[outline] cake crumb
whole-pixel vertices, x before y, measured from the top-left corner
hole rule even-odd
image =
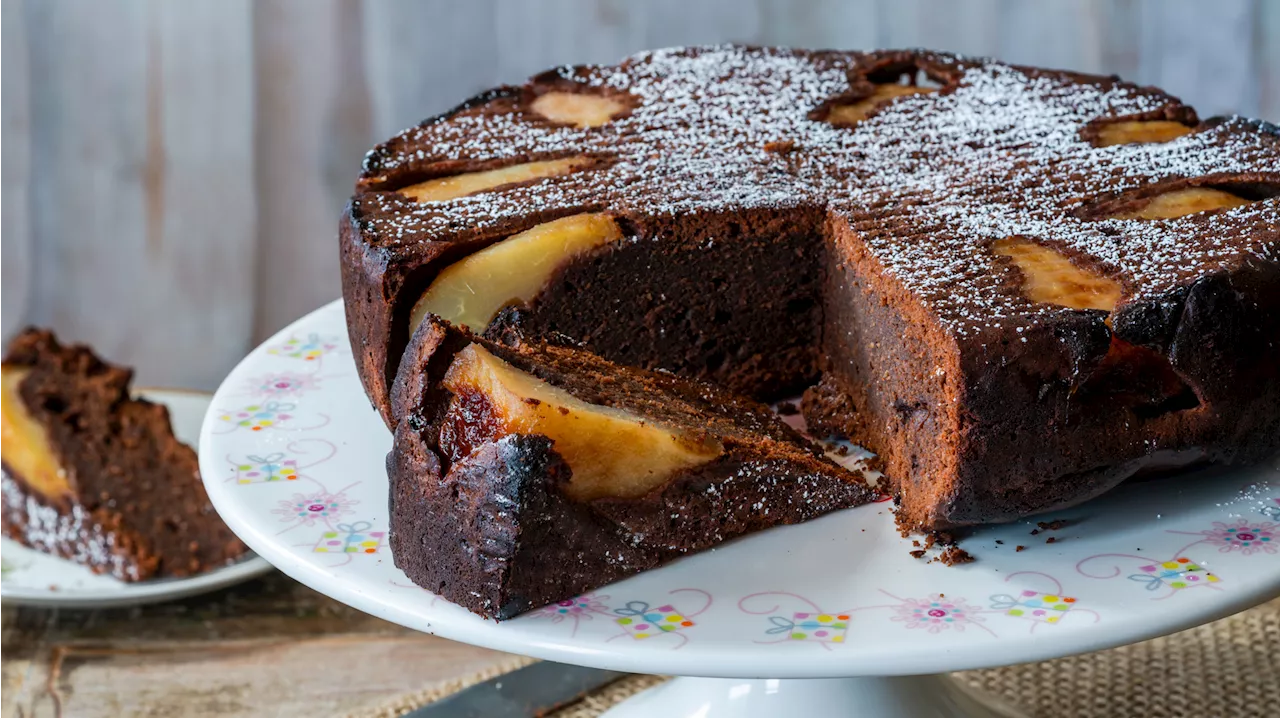
[[[541,404],[541,400],[534,397],[528,397],[523,400],[526,404],[528,404],[532,406],[536,406]]]
[[[948,547],[938,556],[937,560],[948,566],[953,566],[972,562],[976,559],[966,551],[954,545]]]
[[[1059,540],[1055,537],[1048,537],[1045,542],[1047,544],[1052,544],[1057,542]]]
[[[1026,546],[1021,545],[1017,545],[1015,550],[1016,552],[1020,552],[1026,549]]]
[[[927,552],[923,549],[919,549],[908,552],[913,558],[918,559],[922,559]]]
[[[875,472],[884,473],[885,465],[883,459],[877,455],[873,455],[863,460],[864,470]],[[900,501],[900,497],[895,497],[895,501]]]
[[[999,545],[1003,545],[1004,542],[1001,540],[997,540],[999,539],[995,540],[995,544]]]
[[[1037,529],[1033,529],[1032,531],[1031,529],[1030,535],[1034,536],[1039,534],[1041,530]]]
[[[782,140],[780,141],[774,141],[766,142],[763,147],[766,152],[781,154],[786,154],[796,150],[796,143],[791,140]]]

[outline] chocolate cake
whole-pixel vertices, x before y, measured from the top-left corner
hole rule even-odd
[[[859,476],[832,462],[764,406],[704,382],[617,365],[583,350],[505,335],[508,345],[485,339],[428,314],[410,342],[393,390],[394,411],[401,417],[387,462],[391,488],[391,546],[396,565],[420,586],[482,615],[503,619],[653,567],[744,534],[865,503],[879,496]]]
[[[247,549],[221,521],[209,501],[200,478],[195,451],[175,439],[166,407],[130,396],[131,370],[103,362],[86,346],[62,346],[49,330],[29,329],[14,339],[0,369],[3,392],[3,512],[3,532],[26,545],[79,563],[125,581],[192,575],[230,563]]]
[[[370,152],[341,226],[342,269],[349,330],[365,387],[390,427],[398,423],[389,388],[416,322],[430,312],[492,334],[510,328],[532,337],[567,335],[609,361],[706,379],[761,399],[809,388],[801,408],[812,427],[849,436],[881,454],[905,527],[925,530],[1002,521],[1082,502],[1157,462],[1258,460],[1280,448],[1280,129],[1238,116],[1200,121],[1194,110],[1164,92],[1103,77],[921,51],[839,52],[729,46],[661,50],[633,56],[616,66],[561,67],[516,86],[495,88],[399,134]]]

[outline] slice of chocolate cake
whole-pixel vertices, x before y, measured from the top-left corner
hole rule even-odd
[[[129,582],[164,576],[189,576],[228,564],[247,549],[221,521],[209,501],[199,475],[196,453],[174,437],[166,407],[130,397],[131,370],[104,362],[85,346],[62,346],[50,331],[29,329],[13,341],[0,369],[2,390],[3,532],[27,546],[77,562]]]
[[[413,336],[394,385],[393,402],[401,418],[387,462],[391,485],[391,545],[396,564],[416,583],[483,616],[504,619],[713,546],[734,537],[778,525],[795,523],[873,500],[878,495],[858,475],[835,464],[763,406],[702,382],[620,366],[580,349],[515,339],[513,347],[490,341],[428,314]]]

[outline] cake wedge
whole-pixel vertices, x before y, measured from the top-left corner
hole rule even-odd
[[[200,478],[195,451],[174,437],[166,407],[130,395],[131,370],[102,361],[87,346],[63,346],[49,330],[29,329],[14,339],[0,369],[2,404],[3,532],[27,546],[85,565],[92,570],[126,581],[197,574],[230,563],[248,550],[222,522],[210,503]]]
[[[501,344],[428,314],[412,337],[393,388],[392,401],[400,420],[387,462],[391,488],[391,545],[397,566],[420,586],[485,617],[505,619],[755,531],[798,522],[875,500],[879,495],[859,474],[835,463],[763,405],[702,382],[615,364],[576,347],[523,339],[509,331]]]

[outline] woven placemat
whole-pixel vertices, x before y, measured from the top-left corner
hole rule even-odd
[[[1280,711],[1280,599],[1219,621],[1162,638],[1106,651],[1043,662],[954,674],[961,680],[1004,699],[1036,718],[1203,718],[1209,716],[1262,716]],[[392,718],[453,693],[465,687],[533,662],[526,658],[515,658],[485,671],[410,694],[354,715],[350,718]],[[555,718],[594,718],[626,698],[666,680],[662,677],[637,675],[621,679],[550,715]]]

